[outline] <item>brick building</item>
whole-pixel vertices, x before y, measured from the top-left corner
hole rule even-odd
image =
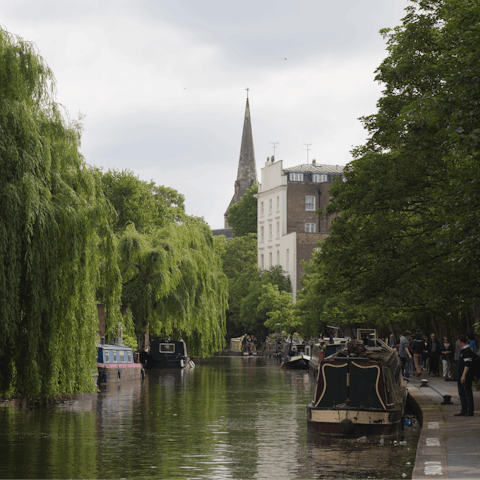
[[[267,160],[261,174],[261,182],[257,196],[258,204],[258,267],[263,270],[279,264],[291,278],[293,299],[295,300],[297,291],[301,288],[300,279],[304,272],[301,260],[310,261],[314,248],[319,248],[318,243],[328,236],[330,223],[333,217],[325,215],[320,216],[315,213],[319,208],[325,209],[329,202],[329,189],[335,178],[342,178],[343,166],[316,164],[315,160],[310,164],[304,164],[289,168],[283,168],[283,160],[276,162]]]

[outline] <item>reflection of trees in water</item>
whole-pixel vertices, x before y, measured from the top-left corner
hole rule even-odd
[[[41,407],[30,409],[20,409],[13,406],[0,409],[0,478],[94,478],[98,477],[97,468],[97,457],[95,412],[89,411],[74,414],[67,409],[53,411],[52,407]]]

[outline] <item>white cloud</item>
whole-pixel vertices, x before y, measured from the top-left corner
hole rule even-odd
[[[323,163],[344,164],[350,161],[350,147],[364,142],[365,134],[357,118],[374,112],[381,88],[373,82],[375,69],[386,55],[383,41],[377,33],[380,27],[398,25],[406,0],[393,3],[380,0],[344,0],[340,2],[313,0],[284,1],[280,0],[246,1],[237,4],[221,0],[133,1],[0,1],[3,25],[6,29],[36,43],[39,50],[56,75],[59,100],[74,117],[80,111],[86,114],[82,150],[88,163],[107,168],[130,168],[142,178],[173,187],[185,195],[188,213],[204,217],[214,229],[223,226],[223,214],[231,198],[237,170],[245,104],[245,88],[250,87],[252,122],[258,170],[272,151],[270,142],[278,142],[277,158],[291,166],[306,161],[305,143],[313,143],[310,158]]]

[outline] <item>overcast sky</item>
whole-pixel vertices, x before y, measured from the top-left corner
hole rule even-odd
[[[85,113],[82,151],[87,163],[108,169],[131,169],[142,179],[174,188],[185,195],[187,214],[204,217],[212,228],[223,228],[223,215],[233,195],[239,156],[247,86],[249,91],[254,143],[258,174],[272,151],[271,142],[278,142],[276,158],[283,159],[285,168],[307,162],[306,144],[312,144],[309,158],[325,164],[344,165],[349,162],[351,146],[364,143],[366,135],[357,117],[374,113],[382,88],[374,80],[374,72],[386,55],[385,42],[378,32],[381,28],[399,25],[409,0],[244,0],[240,2],[221,0],[48,0],[0,0],[0,22],[8,31],[34,43],[57,77],[58,102],[65,106],[72,118]]]

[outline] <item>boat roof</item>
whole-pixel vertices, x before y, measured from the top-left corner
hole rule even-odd
[[[125,345],[119,344],[101,344],[97,346],[99,347],[97,348],[101,348],[105,350],[128,350],[132,351],[134,350],[130,347]]]

